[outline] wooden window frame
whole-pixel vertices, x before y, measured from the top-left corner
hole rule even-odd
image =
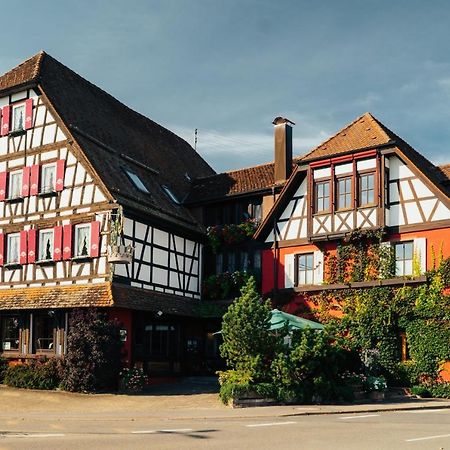
[[[394,249],[395,265],[395,277],[399,278],[404,277],[412,276],[414,272],[414,266],[413,268],[414,258],[415,248],[414,244],[414,240],[407,240],[403,241],[397,241],[391,242],[391,247],[392,245]],[[397,260],[396,247],[400,245],[404,245],[406,244],[412,244],[411,270],[411,273],[407,274],[403,273],[401,274],[397,274]],[[399,261],[402,261],[403,271],[404,273],[405,265],[405,261],[409,261],[409,259],[403,259]]]
[[[23,169],[18,169],[20,170],[14,170],[8,173],[7,187],[7,201],[12,201],[21,200],[23,199],[22,195],[23,181]],[[11,197],[12,186],[12,182],[13,176],[17,176],[15,175],[20,175],[20,181],[19,194],[13,197]]]
[[[20,264],[20,250],[21,252],[20,243],[20,233],[18,232],[12,232],[14,233],[10,233],[6,234],[6,243],[5,241],[6,247],[6,252],[5,266],[19,266]],[[14,236],[18,236],[18,260],[16,261],[10,261],[9,259],[10,243],[10,238]]]
[[[22,101],[16,102],[18,103],[11,104],[10,127],[10,134],[20,134],[26,132],[26,102],[21,100]],[[18,130],[15,126],[15,111],[19,108],[23,108],[23,128],[18,128]]]
[[[21,353],[22,347],[22,341],[23,323],[23,319],[21,314],[2,314],[0,318],[0,322],[1,344],[1,354],[6,355],[4,356],[11,355],[17,355]],[[4,335],[3,320],[9,317],[17,317],[19,329],[18,340],[18,349],[3,349],[4,343]]]
[[[36,261],[37,264],[51,262],[54,260],[55,235],[54,228],[45,228],[37,230],[37,254],[39,257]],[[41,254],[41,235],[45,232],[51,232],[52,234],[52,246],[50,252],[51,256],[50,259],[42,259],[40,258]]]
[[[336,211],[340,212],[343,211],[350,211],[354,209],[353,205],[354,193],[354,179],[353,174],[349,173],[335,176],[335,199]],[[339,187],[339,182],[350,178],[350,206],[341,208],[339,205],[340,192]]]
[[[57,165],[56,160],[55,162],[47,163],[41,165],[40,170],[40,178],[39,195],[47,195],[56,194],[56,189],[57,169]],[[45,185],[44,170],[49,167],[52,167],[54,171],[54,175],[53,186],[49,189],[45,189]]]
[[[358,208],[368,208],[377,206],[377,196],[378,192],[377,187],[377,181],[376,170],[372,169],[361,171],[357,171],[356,177],[358,186],[358,191],[357,189],[358,194],[357,199]],[[373,176],[373,202],[371,203],[362,204],[361,201],[362,196],[362,192],[361,188],[362,188],[361,178],[367,176],[371,175]],[[369,192],[370,190],[366,191]]]
[[[32,341],[31,346],[33,354],[38,355],[51,355],[56,354],[57,334],[59,328],[56,323],[56,319],[52,317],[48,313],[42,312],[44,313],[37,313],[33,314],[32,323]],[[37,337],[37,328],[36,323],[39,318],[47,318],[54,321],[52,331],[53,336],[52,339],[52,343],[53,345],[51,349],[37,349],[37,341],[40,339],[49,339],[47,338]]]
[[[314,179],[313,183],[314,215],[329,214],[332,212],[332,204],[333,200],[332,195],[332,189],[331,176],[326,178]],[[328,184],[329,193],[328,197],[320,197],[324,199],[328,198],[328,209],[318,211],[318,200],[319,198],[317,192],[318,185],[322,184]]]
[[[76,260],[79,259],[86,259],[92,257],[90,256],[91,240],[91,222],[87,223],[81,223],[74,225],[73,234],[73,240],[72,259]],[[79,231],[77,231],[81,228],[88,228],[89,232],[88,234],[87,253],[86,255],[80,254],[79,255],[77,251],[78,249],[78,235]]]
[[[294,270],[295,270],[294,277],[294,285],[295,287],[307,285],[314,285],[315,280],[314,253],[315,252],[306,252],[304,253],[300,253],[295,255]],[[305,270],[303,270],[305,273],[305,281],[307,278],[307,273],[310,271],[312,276],[312,283],[306,283],[300,284],[299,282],[300,278],[299,274],[300,270],[300,258],[305,257],[309,257],[307,256],[311,256],[312,260],[312,266],[310,270],[308,266]]]

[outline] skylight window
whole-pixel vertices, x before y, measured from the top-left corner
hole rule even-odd
[[[148,194],[150,193],[138,175],[131,171],[127,169],[124,169],[126,173],[137,189],[138,189],[142,192]]]
[[[162,187],[165,192],[172,201],[177,204],[180,204],[179,200],[177,198],[172,192],[166,185],[162,185]]]

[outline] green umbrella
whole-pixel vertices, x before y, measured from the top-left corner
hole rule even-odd
[[[274,331],[278,330],[282,328],[286,325],[288,326],[288,331],[303,329],[323,330],[325,328],[322,324],[309,320],[281,311],[277,309],[273,309],[271,312],[270,326],[269,330]],[[223,332],[220,330],[212,334],[220,334]]]
[[[277,309],[273,309],[271,312],[272,315],[270,321],[270,329],[271,331],[280,329],[287,325],[289,331],[310,328],[308,329],[321,330],[325,328],[322,324],[286,313]]]

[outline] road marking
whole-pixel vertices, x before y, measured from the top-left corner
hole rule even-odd
[[[63,437],[66,435],[61,433],[43,434],[31,434],[21,433],[11,434],[7,433],[9,434],[3,434],[4,439],[5,438],[38,438],[59,437]]]
[[[438,435],[430,436],[419,438],[410,439],[404,440],[407,442],[411,442],[418,441],[435,439],[439,438],[450,437],[450,434],[445,434],[447,435]]]
[[[246,425],[246,427],[262,427],[269,426],[288,425],[297,423],[293,421],[292,421],[288,421],[290,422],[276,422],[268,423],[250,424]]]
[[[178,433],[185,432],[192,432],[193,430],[194,429],[190,429],[184,428],[186,429],[172,429],[152,430],[146,430],[132,431],[131,434],[145,434],[164,433],[175,433],[180,432]]]
[[[438,412],[446,411],[446,409],[429,409],[425,410],[417,410],[405,411],[405,412],[413,414],[414,414],[433,413]]]
[[[341,417],[338,419],[342,420],[346,420],[357,419],[373,417],[377,417],[380,415],[378,414],[373,414],[369,415],[365,415],[353,416]]]

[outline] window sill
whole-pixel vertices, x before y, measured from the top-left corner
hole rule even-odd
[[[92,260],[94,258],[90,256],[74,256],[76,257],[72,257],[72,261],[75,262],[79,263],[82,262],[87,262]]]
[[[22,197],[17,197],[15,198],[11,198],[5,199],[5,203],[12,203],[10,204],[16,203],[20,203],[24,202],[24,198]]]
[[[1,357],[6,358],[17,358],[22,357],[22,355],[19,350],[3,350],[0,354]]]
[[[378,206],[377,205],[375,202],[374,204],[370,204],[358,206],[357,209],[358,210],[366,209],[370,208],[374,208]]]
[[[19,136],[24,135],[26,134],[26,130],[13,130],[15,131],[10,131],[9,134],[10,137],[15,137]]]
[[[353,282],[346,284],[342,283],[332,284],[308,285],[301,285],[290,288],[285,288],[288,290],[292,290],[295,292],[308,292],[332,290],[339,290],[352,288],[357,289],[379,287],[400,286],[421,284],[427,282],[427,277],[423,274],[422,276],[405,278],[403,277],[358,282]]]
[[[47,197],[55,197],[57,196],[57,192],[55,191],[50,191],[46,192],[42,192],[38,193],[38,197],[46,198]]]
[[[41,266],[53,266],[57,263],[53,260],[42,260],[40,261],[36,261],[35,264]]]
[[[331,214],[331,210],[326,210],[328,211],[322,211],[313,213],[313,217],[318,216],[322,216],[329,215]]]
[[[6,263],[5,265],[4,263],[4,268],[8,270],[11,270],[20,268],[23,266],[19,263]]]
[[[36,354],[35,352],[34,356],[53,355],[55,354],[55,353],[54,349],[50,349],[46,350],[40,349],[42,350],[36,350]]]
[[[336,208],[335,213],[342,213],[354,211],[354,208],[343,208],[341,209],[337,209]]]

